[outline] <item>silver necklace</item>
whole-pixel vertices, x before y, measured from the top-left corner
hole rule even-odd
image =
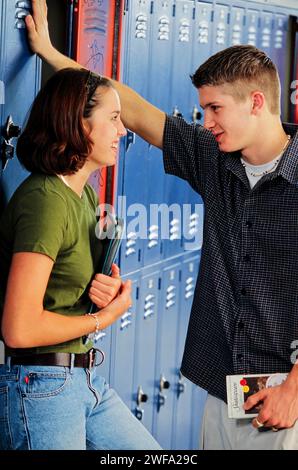
[[[281,153],[279,157],[274,163],[271,169],[258,173],[256,173],[250,170],[247,165],[242,159],[241,162],[243,166],[250,175],[254,177],[258,177],[263,176],[274,171],[278,164],[290,141],[291,137],[291,135],[287,135],[287,140],[284,145],[282,149]]]

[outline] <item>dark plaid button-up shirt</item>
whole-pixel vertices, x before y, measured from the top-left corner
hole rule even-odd
[[[200,126],[188,124],[181,118],[167,117],[165,128],[163,149],[165,170],[186,180],[202,196],[205,206],[204,237],[199,274],[189,325],[181,371],[188,378],[217,397],[226,400],[225,376],[229,374],[288,372],[292,367],[291,356],[296,358],[295,352],[298,348],[298,135],[296,125],[285,125],[285,131],[293,136],[276,170],[262,177],[252,189],[240,160],[240,153],[224,153],[220,151],[215,139],[209,131]]]

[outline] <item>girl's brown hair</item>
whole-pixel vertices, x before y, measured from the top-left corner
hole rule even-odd
[[[99,88],[105,89],[112,88],[111,82],[107,79],[83,69],[66,68],[58,72],[51,77],[35,98],[26,126],[18,140],[17,147],[17,155],[20,162],[29,172],[51,174],[72,174],[82,168],[91,151],[93,143],[83,123],[83,119],[90,116],[94,107],[100,105],[101,94]]]

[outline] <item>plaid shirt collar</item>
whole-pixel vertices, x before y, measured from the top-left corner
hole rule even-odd
[[[284,154],[282,159],[275,172],[269,174],[262,178],[262,182],[275,179],[277,176],[281,176],[292,184],[298,184],[298,124],[284,123],[283,126],[286,133],[291,135],[292,138]],[[232,153],[224,153],[225,161],[225,166],[233,173],[250,189],[249,183],[243,166],[240,161],[240,152],[236,152]],[[260,185],[257,183],[256,187]]]

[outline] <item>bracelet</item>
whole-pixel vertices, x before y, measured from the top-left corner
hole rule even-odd
[[[93,317],[96,323],[95,329],[94,332],[96,334],[99,332],[100,328],[100,322],[98,318],[97,314],[93,314],[89,313],[91,314],[85,314],[92,317]]]

